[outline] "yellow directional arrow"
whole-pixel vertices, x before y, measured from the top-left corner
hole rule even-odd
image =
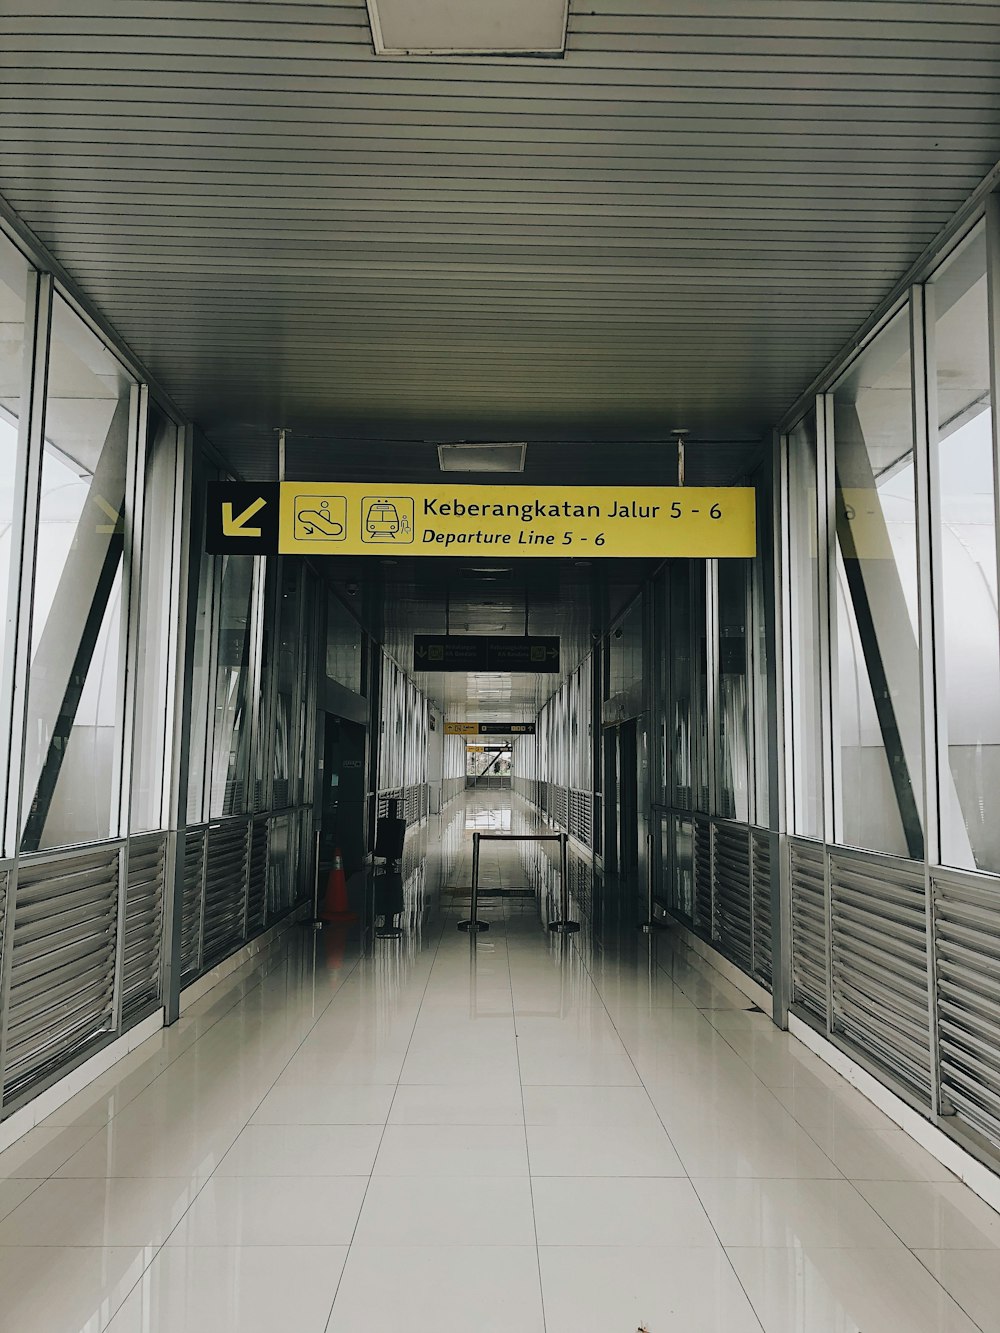
[[[262,535],[261,528],[246,526],[249,520],[265,506],[267,502],[265,498],[260,498],[253,502],[241,513],[234,517],[234,505],[229,502],[222,502],[222,527],[223,535],[229,537],[258,537]]]

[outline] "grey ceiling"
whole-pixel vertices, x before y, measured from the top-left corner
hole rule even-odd
[[[541,442],[574,469],[577,441],[628,442],[640,473],[674,426],[688,426],[703,442],[757,440],[874,307],[1000,156],[1000,8],[995,4],[849,0],[572,0],[565,60],[388,60],[373,56],[363,0],[322,5],[235,0],[5,0],[0,26],[0,190],[185,409],[249,476],[275,474],[274,427],[291,426],[290,471],[300,476],[371,467],[370,438],[391,438],[402,459],[412,441],[509,437]]]

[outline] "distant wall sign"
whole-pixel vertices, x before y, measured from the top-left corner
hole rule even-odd
[[[491,735],[534,735],[536,731],[536,723],[512,722],[445,722],[445,734],[452,735],[476,736]]]
[[[214,483],[209,488],[205,548],[211,552],[266,554],[275,551],[314,555],[502,555],[509,557],[753,557],[756,553],[755,490],[744,487],[672,487],[394,486],[378,489],[367,483],[288,482],[284,483]]]
[[[560,640],[558,636],[481,636],[415,635],[414,640],[413,670],[417,671],[440,672],[498,672],[539,674],[560,672]]]

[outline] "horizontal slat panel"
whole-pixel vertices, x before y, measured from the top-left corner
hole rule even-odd
[[[130,839],[127,866],[127,887],[123,965],[123,1017],[126,1021],[159,1001],[163,894],[167,839],[163,833]]]
[[[753,976],[765,986],[770,987],[772,979],[771,867],[770,834],[766,829],[754,828],[751,834],[752,901],[753,923]]]
[[[119,883],[119,848],[98,848],[49,861],[29,859],[19,865],[12,941],[5,1080],[5,1097],[15,1097],[112,1028]]]
[[[926,908],[922,865],[838,851],[830,855],[833,938],[834,1025],[852,1042],[929,1104],[931,1097],[930,1019],[928,1010]]]
[[[719,948],[748,974],[752,972],[752,914],[749,829],[744,825],[719,822],[713,825],[713,878],[715,902],[713,937]]]
[[[997,929],[997,883],[968,876],[935,876],[932,881],[935,905],[938,1031],[943,1096],[959,1118],[1000,1146],[1000,936]]]
[[[693,820],[694,838],[693,860],[694,882],[694,898],[692,923],[697,931],[710,940],[712,933],[712,881],[711,858],[711,825],[706,817],[696,815]]]
[[[792,926],[792,970],[793,1000],[824,1020],[827,1014],[827,929],[824,878],[824,853],[821,845],[789,839],[789,852]]]
[[[241,818],[210,826],[208,831],[202,969],[206,968],[235,950],[245,939],[248,841],[248,823]]]
[[[186,831],[185,838],[184,869],[182,913],[182,935],[181,956],[182,978],[186,980],[194,976],[200,967],[201,919],[203,903],[203,886],[205,861],[206,831],[203,827]]]

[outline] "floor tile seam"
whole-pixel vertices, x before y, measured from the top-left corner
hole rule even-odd
[[[944,1293],[958,1305],[958,1301],[947,1290],[936,1276],[922,1262],[912,1247],[908,1246],[904,1240],[872,1203],[867,1199],[858,1188],[856,1179],[850,1177],[831,1159],[808,1126],[804,1124],[795,1115],[792,1109],[784,1106],[774,1094],[773,1090],[766,1084],[754,1068],[749,1059],[733,1045],[724,1031],[715,1028],[724,1043],[735,1053],[737,1057],[751,1072],[763,1088],[767,1090],[777,1105],[790,1115],[796,1124],[824,1157],[829,1161],[831,1166],[839,1175],[829,1178],[845,1180],[851,1187],[857,1197],[861,1202],[887,1229],[930,1275],[941,1288]],[[796,1179],[796,1177],[743,1177],[749,1179]],[[976,1322],[963,1307],[959,1306],[972,1322]],[[717,1177],[714,1179],[724,1179],[727,1177]]]
[[[919,1250],[928,1250],[927,1246],[915,1247],[909,1246],[898,1234],[888,1221],[875,1209],[873,1205],[869,1204],[883,1223],[900,1242],[905,1249],[929,1275],[947,1296],[966,1316],[974,1326],[982,1332],[983,1327],[962,1303],[956,1294],[948,1289],[938,1275],[934,1273],[921,1256]],[[948,1250],[933,1250],[934,1253],[948,1253]],[[981,1253],[997,1252],[994,1250],[974,1251]],[[851,1179],[850,1184],[856,1188],[855,1182]],[[857,1191],[862,1199],[865,1197]]]
[[[538,1235],[538,1229],[531,1170],[531,1163],[526,1110],[520,1060],[520,1049],[517,1039],[517,1016],[514,1000],[514,985],[510,962],[510,950],[507,949],[507,966],[511,1000],[511,1013],[515,1028],[515,1051],[517,1064],[525,1147],[525,1155],[528,1171],[528,1179],[529,1197],[531,1209],[538,1288],[543,1331],[547,1330],[548,1324],[545,1305],[545,1289],[542,1275],[541,1256]],[[502,899],[502,907],[506,925],[506,906]],[[470,947],[476,947],[474,938]]]
[[[442,923],[423,985],[420,1001],[415,1012],[406,1049],[401,1062],[392,1098],[387,1109],[386,1116],[368,1175],[349,1242],[347,1246],[343,1265],[337,1279],[323,1327],[325,1333],[329,1330],[341,1285],[349,1263],[357,1232],[374,1176],[376,1163],[388,1128],[393,1106],[400,1086],[403,1071],[424,1000],[444,936],[446,918]]]
[[[923,1262],[919,1255],[903,1244],[903,1250],[917,1261],[941,1289],[944,1295],[965,1317],[973,1328],[982,1333],[986,1333],[984,1327],[962,1304],[956,1295],[947,1289]],[[795,1252],[802,1248],[791,1246],[748,1246],[733,1245],[726,1247],[727,1255],[729,1250],[781,1250]],[[832,1251],[844,1252],[864,1247],[843,1247],[826,1245],[811,1247],[816,1251]]]
[[[163,1249],[167,1247],[173,1235],[182,1224],[189,1214],[195,1203],[209,1183],[209,1181],[215,1179],[218,1167],[211,1173],[202,1179],[198,1188],[195,1192],[187,1207],[178,1219],[174,1226],[171,1227],[164,1239],[159,1245],[155,1247],[155,1251],[151,1256],[148,1263],[144,1267],[142,1271],[138,1276],[135,1283],[129,1289],[118,1308],[119,1311],[136,1288],[142,1281],[148,1271],[159,1256]],[[219,1165],[225,1160],[239,1136],[248,1125],[268,1094],[266,1092],[243,1125],[243,1128],[236,1133],[226,1152],[220,1160]],[[288,945],[292,941],[286,936],[286,942],[283,946],[281,952],[281,956],[286,956],[288,951]],[[332,1002],[335,997],[336,991],[329,999],[328,1006],[324,1006],[322,1013],[317,1018],[317,1022]],[[355,969],[360,963],[360,956],[347,975],[351,975]],[[301,1047],[301,1041],[289,1058],[290,1061]],[[201,1034],[191,1046],[195,1045],[201,1040],[201,1036],[206,1034]],[[258,978],[258,985],[266,972],[262,972]],[[118,1310],[109,1322],[109,1327],[113,1319],[117,1316]],[[257,987],[253,986],[248,993],[252,993]],[[287,1067],[287,1061],[281,1072]],[[273,1089],[273,1082],[268,1092]],[[197,1247],[184,1247],[187,1248],[199,1248]],[[211,1027],[206,1031],[212,1031]],[[231,1009],[225,1012],[231,1012]],[[213,1023],[212,1027],[216,1026]],[[305,1037],[301,1040],[304,1041]]]
[[[181,1057],[191,1051],[225,1018],[231,1015],[253,992],[259,988],[263,981],[288,955],[288,947],[294,937],[289,932],[285,932],[279,949],[268,953],[266,964],[253,974],[255,983],[240,995],[201,1032],[194,1039],[190,1044],[177,1052],[151,1082],[141,1089],[99,1127],[97,1133],[105,1128],[136,1100],[146,1092],[153,1088],[156,1082],[172,1069]],[[170,1027],[161,1030],[169,1034]],[[148,1040],[153,1040],[157,1034],[153,1034]],[[329,998],[331,1003],[336,993]],[[89,1140],[82,1147],[86,1146],[93,1140]]]
[[[213,1178],[232,1150],[241,1135],[245,1131],[292,1061],[297,1056],[308,1039],[335,999],[340,987],[338,987],[309,1028],[302,1036],[263,1094],[243,1121],[241,1127],[237,1130],[224,1154],[217,1165],[205,1180]],[[359,966],[361,961],[360,956],[342,981],[347,980]]]
[[[209,1177],[205,1177],[202,1181],[180,1219],[159,1244],[139,1247],[144,1250],[148,1248],[152,1252],[133,1283],[124,1294],[116,1309],[104,1326],[105,1330],[109,1330],[134,1291],[139,1287],[165,1247],[173,1232],[190,1210],[196,1200],[208,1183]],[[131,1248],[106,1246],[101,1248]],[[94,1248],[92,1247],[68,1247],[72,1248]]]
[[[572,944],[611,1024],[629,1060],[670,1145],[684,1171],[684,1177],[688,1182],[722,1253],[726,1255],[726,1260],[762,1333],[766,1330],[763,1321],[730,1257],[726,1252],[718,1232],[695,1186],[682,1156],[678,1151],[658,1109],[655,1104],[643,1079],[596,982],[576,939],[571,936]],[[650,934],[647,939],[650,948],[656,936]],[[654,955],[654,960],[659,968],[659,961]]]

